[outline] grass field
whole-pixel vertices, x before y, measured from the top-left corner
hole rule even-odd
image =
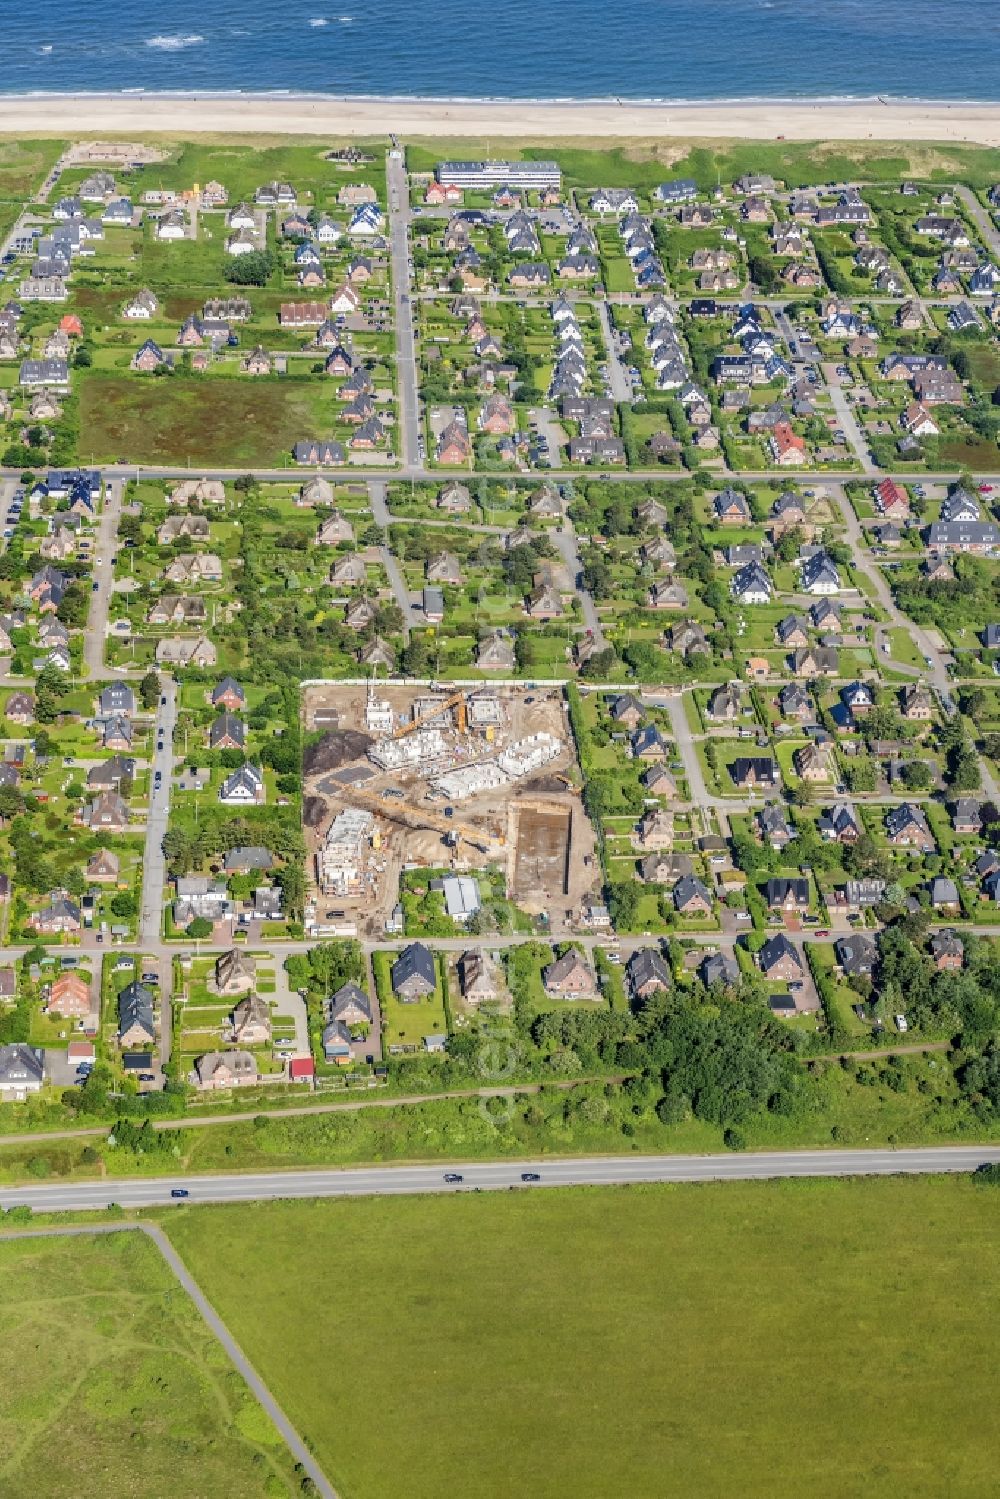
[[[962,180],[974,185],[991,184],[1000,173],[1000,152],[990,148],[944,143],[867,141],[863,142],[806,142],[723,139],[626,140],[609,147],[607,139],[553,141],[505,140],[503,149],[509,159],[557,158],[571,187],[626,186],[648,193],[667,176],[692,176],[705,191],[713,188],[718,180],[729,183],[745,171],[769,172],[790,187],[844,180],[895,182],[904,177],[932,180]],[[431,170],[442,155],[442,141],[409,137],[406,162],[411,171]],[[449,156],[477,158],[490,155],[490,143],[483,139],[448,140]]]
[[[320,383],[293,379],[218,379],[210,381],[183,377],[144,380],[90,371],[80,380],[81,460],[113,461],[123,454],[136,463],[209,464],[279,466],[290,457],[292,445],[299,438],[328,435],[332,427],[332,409],[329,393]]]
[[[8,1499],[54,1499],[99,1494],[105,1499],[236,1496],[255,1499],[294,1495],[300,1490],[285,1445],[145,1234],[125,1233],[115,1235],[0,1243],[0,1307],[9,1332],[0,1349],[0,1492]]]
[[[296,1423],[343,1499],[498,1499],[517,1493],[537,1499],[661,1499],[665,1496],[973,1496],[994,1494],[1000,1418],[992,1395],[1000,1312],[994,1292],[1000,1261],[996,1232],[1000,1195],[961,1178],[664,1187],[195,1209],[169,1219],[169,1235],[290,1418]],[[350,1304],[322,1293],[321,1265],[349,1267]],[[246,1285],[266,1283],[275,1264],[282,1266],[280,1296],[246,1295]]]
[[[0,237],[5,237],[16,220],[25,200],[31,197],[41,184],[62,149],[62,142],[55,140],[26,140],[0,142]]]

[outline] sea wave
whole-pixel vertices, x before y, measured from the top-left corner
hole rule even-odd
[[[321,18],[314,18],[309,20],[308,25],[313,28],[321,28],[327,26],[330,22],[325,18],[319,17]]]
[[[145,45],[150,48],[167,51],[181,50],[204,43],[205,38],[201,34],[189,33],[188,34],[158,35],[146,39]]]

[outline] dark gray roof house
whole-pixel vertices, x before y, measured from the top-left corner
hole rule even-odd
[[[394,993],[402,1000],[414,1001],[434,992],[436,988],[436,973],[433,955],[427,947],[417,941],[404,949],[393,964],[391,970],[391,982]]]
[[[0,1046],[0,1092],[12,1093],[15,1098],[22,1098],[28,1093],[38,1092],[42,1085],[44,1072],[44,1054],[42,1050],[23,1043],[15,1043]]]
[[[760,966],[766,977],[779,979],[799,979],[803,971],[802,963],[795,947],[783,933],[779,933],[769,939],[760,949],[759,958]]]
[[[739,965],[735,957],[723,952],[705,955],[699,970],[702,982],[708,987],[716,983],[727,985],[734,985],[739,982],[740,974]]]
[[[654,948],[643,948],[633,952],[627,966],[627,973],[634,994],[640,997],[659,990],[670,989],[671,981],[669,969],[662,955]]]
[[[333,994],[328,1002],[328,1020],[342,1022],[348,1025],[371,1024],[372,1020],[371,1005],[367,994],[356,983],[348,982],[343,985]]]
[[[863,934],[852,934],[838,939],[835,946],[837,960],[845,976],[869,976],[873,971],[877,961],[878,952],[875,940],[870,936]]]
[[[225,853],[223,866],[226,873],[242,873],[254,871],[267,871],[273,867],[274,859],[269,849],[263,846],[238,846]]]
[[[151,989],[138,982],[132,982],[118,994],[119,1037],[122,1044],[134,1045],[145,1037],[151,1042],[156,1039],[153,1013],[154,997]]]

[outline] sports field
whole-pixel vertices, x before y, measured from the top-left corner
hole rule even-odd
[[[573,1190],[186,1209],[164,1219],[178,1249],[344,1499],[510,1499],[585,1499],[732,1496],[984,1496],[996,1493],[1000,1422],[995,1393],[1000,1327],[1000,1191],[949,1178]]]

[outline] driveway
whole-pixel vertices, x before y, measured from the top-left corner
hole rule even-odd
[[[872,458],[867,439],[846,396],[837,379],[834,365],[823,365],[824,373],[838,423],[855,455],[861,464],[866,475],[875,475],[878,471]]]
[[[307,1009],[305,998],[290,988],[288,978],[281,959],[277,958],[275,962],[275,993],[273,999],[274,1014],[279,1017],[292,1019],[295,1029],[295,1056],[304,1057],[311,1055],[309,1040]]]
[[[395,600],[402,612],[404,641],[408,643],[410,627],[420,623],[419,612],[414,605],[399,562],[390,547],[378,547],[379,556],[387,574]],[[374,520],[380,527],[387,529],[391,521],[386,499],[387,485],[383,482],[372,481],[369,485],[370,503]]]

